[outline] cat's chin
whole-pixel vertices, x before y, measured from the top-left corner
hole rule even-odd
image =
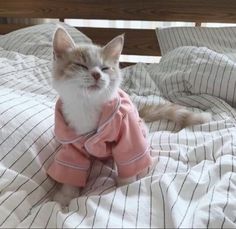
[[[93,95],[95,94],[100,95],[104,93],[104,91],[108,90],[107,89],[106,85],[102,85],[96,84],[95,85],[91,85],[86,88],[88,90],[86,91],[90,93],[89,94]]]
[[[89,86],[88,89],[90,91],[97,91],[101,90],[101,87],[97,85],[91,85],[93,86]]]

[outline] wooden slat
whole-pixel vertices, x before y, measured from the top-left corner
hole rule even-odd
[[[154,30],[145,30],[123,29],[101,28],[88,28],[83,27],[79,28],[76,28],[92,39],[94,43],[104,45],[116,36],[125,33],[125,43],[124,48],[122,53],[130,55],[137,55],[156,56],[161,55],[160,50],[156,36]],[[11,24],[0,24],[0,34],[5,34],[9,32],[14,31],[21,28],[26,27],[25,25]]]
[[[101,28],[88,28],[80,27],[82,28],[78,28],[78,29],[92,39],[94,43],[96,43],[102,45],[106,44],[108,42],[116,36],[124,33],[125,35],[125,41],[124,48],[122,53],[124,54],[133,55],[145,55],[156,56],[160,55],[160,49],[158,45],[158,42],[156,37],[155,30],[145,30],[123,29]]]
[[[196,22],[194,21],[207,22],[222,22],[229,23],[236,22],[236,0],[230,0],[225,1],[219,0],[143,0],[42,0],[38,1],[34,0],[9,0],[0,2],[0,17],[16,17],[39,18],[69,18],[92,19],[109,19],[132,20],[171,21],[189,21]]]
[[[120,66],[119,64],[120,68],[124,68],[135,64],[137,63],[131,62],[120,62]]]
[[[27,25],[21,24],[0,24],[0,34],[2,35],[16,30],[19,29],[26,27],[27,27]],[[28,26],[30,26],[29,24]]]

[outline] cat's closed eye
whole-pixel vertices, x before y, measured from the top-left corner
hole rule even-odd
[[[100,69],[103,71],[105,71],[110,69],[110,67],[105,66]]]
[[[84,69],[88,70],[88,67],[85,65],[77,62],[73,63],[77,66],[82,67]]]

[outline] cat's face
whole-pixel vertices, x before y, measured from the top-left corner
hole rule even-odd
[[[104,94],[108,96],[116,90],[118,89],[121,81],[121,75],[119,67],[119,59],[123,46],[124,39],[122,35],[115,38],[103,47],[91,44],[75,44],[69,34],[63,28],[58,28],[55,33],[53,41],[54,55],[54,70],[53,74],[54,82],[54,88],[58,91],[59,95],[63,97],[63,93],[69,91],[79,96],[98,96]]]

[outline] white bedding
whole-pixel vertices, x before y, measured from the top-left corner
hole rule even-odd
[[[188,106],[192,110],[199,112],[203,110],[212,113],[214,119],[209,123],[202,125],[192,126],[175,133],[175,124],[164,120],[148,124],[150,130],[149,139],[155,163],[154,168],[145,178],[126,186],[115,187],[115,173],[111,160],[104,164],[99,161],[94,162],[89,178],[88,184],[79,197],[72,200],[68,210],[61,210],[60,205],[50,200],[51,195],[57,184],[47,176],[45,172],[60,145],[55,140],[53,131],[54,119],[54,105],[57,95],[50,85],[51,69],[50,58],[42,54],[38,55],[37,51],[24,53],[18,50],[11,51],[0,38],[0,85],[0,118],[0,225],[4,227],[75,228],[95,227],[100,228],[108,227],[113,228],[148,228],[153,227],[186,228],[213,227],[236,228],[236,222],[236,143],[236,113],[233,107],[236,103],[236,62],[223,54],[217,53],[207,48],[181,47],[164,56],[159,64],[146,65],[140,64],[125,69],[122,88],[129,93],[136,106],[141,107],[146,103],[156,104],[168,100]]]

